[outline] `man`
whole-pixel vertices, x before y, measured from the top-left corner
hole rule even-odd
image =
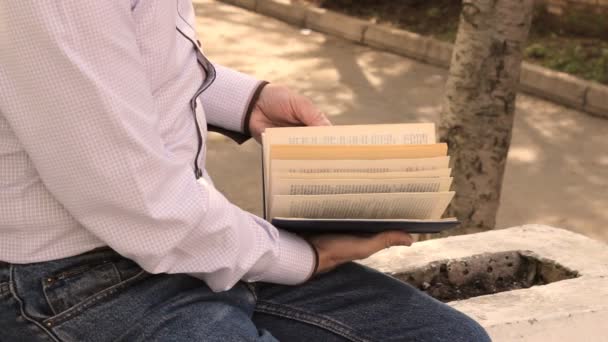
[[[194,28],[194,12],[191,4],[185,0],[21,1],[3,2],[0,7],[0,263],[0,341],[383,341],[388,340],[487,341],[487,334],[469,318],[399,282],[351,262],[393,245],[410,245],[409,235],[393,231],[367,238],[348,236],[319,236],[306,240],[273,227],[269,223],[234,206],[215,189],[204,169],[206,126],[256,137],[267,127],[290,125],[324,125],[330,123],[306,98],[218,65],[212,66],[200,51]]]

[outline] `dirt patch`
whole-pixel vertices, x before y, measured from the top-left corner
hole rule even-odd
[[[582,78],[608,84],[608,21],[605,14],[591,12],[584,10],[571,10],[559,17],[547,13],[543,7],[538,7],[535,12],[528,46],[525,51],[525,60],[556,70],[569,73]],[[398,1],[390,0],[298,0],[302,2],[333,10],[381,24],[400,28],[430,36],[440,40],[453,42],[455,40],[461,8],[461,2],[452,0],[402,0]]]
[[[389,0],[382,0],[378,1],[370,0],[302,0],[318,6],[337,11],[353,16],[369,20],[373,22],[407,29],[414,32],[435,37],[443,40],[454,41],[461,8],[461,2],[452,0],[403,0],[399,1]]]
[[[518,251],[476,255],[461,259],[437,262],[432,263],[424,267],[394,276],[425,292],[435,298],[444,302],[467,299],[474,297],[536,286],[578,277],[578,273],[552,261],[539,258],[530,252]]]

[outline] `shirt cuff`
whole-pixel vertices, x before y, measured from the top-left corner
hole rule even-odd
[[[204,107],[207,121],[210,124],[233,132],[246,133],[245,120],[252,101],[258,89],[263,82],[243,73],[218,65],[214,65],[216,70],[216,76],[215,80],[208,89],[203,92],[200,97]]]
[[[274,265],[269,265],[266,271],[258,277],[259,281],[288,285],[297,285],[306,281],[312,277],[316,262],[316,258],[315,253],[309,243],[300,237],[279,229],[279,257]]]
[[[243,133],[228,130],[217,126],[211,125],[207,125],[208,131],[211,132],[215,132],[223,135],[231,139],[239,144],[243,143],[251,138],[251,134],[249,128],[249,124],[254,107],[264,87],[270,83],[263,81],[259,83],[259,84],[254,92],[247,109],[243,121]]]

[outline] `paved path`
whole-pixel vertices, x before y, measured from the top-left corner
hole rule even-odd
[[[426,121],[437,121],[446,74],[445,70],[391,54],[378,51],[329,36],[301,30],[278,21],[239,8],[208,0],[199,0],[205,7],[197,10],[199,33],[207,54],[215,61],[276,83],[285,83],[311,97],[330,117],[335,124],[387,123]],[[528,223],[541,223],[569,229],[608,242],[608,120],[600,119],[529,96],[519,95],[513,139],[503,186],[502,203],[498,216],[498,227],[503,228]],[[217,186],[236,204],[255,213],[261,212],[259,147],[253,140],[239,147],[221,136],[211,135],[209,144],[208,165]]]

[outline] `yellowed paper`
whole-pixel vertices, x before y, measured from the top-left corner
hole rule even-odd
[[[437,169],[435,170],[429,170],[410,172],[384,172],[362,173],[302,173],[276,172],[272,174],[272,181],[275,181],[280,178],[312,179],[388,179],[411,178],[447,177],[450,177],[451,169]]]
[[[279,144],[294,145],[306,144],[339,145],[391,145],[414,144],[432,144],[436,143],[435,125],[431,123],[415,123],[411,124],[390,124],[314,127],[267,128],[262,137],[264,191],[266,195],[264,199],[266,208],[265,216],[269,218],[272,182],[275,178],[271,169],[271,146]]]
[[[354,159],[365,160],[419,158],[441,157],[447,155],[447,144],[441,142],[440,144],[420,145],[345,145],[341,146],[333,145],[272,145],[270,151],[270,158],[273,160],[277,159],[306,160],[345,160]]]
[[[408,124],[388,124],[366,125],[329,126],[305,127],[293,127],[271,128],[266,129],[265,133],[268,137],[268,143],[273,145],[278,144],[307,144],[312,145],[316,144],[327,145],[378,145],[401,144],[431,144],[436,143],[435,126],[433,123],[410,123]]]
[[[445,157],[402,159],[358,160],[272,160],[271,172],[300,173],[372,173],[395,172],[409,172],[439,169],[447,169],[449,166],[449,156],[443,156]]]
[[[345,194],[382,193],[428,192],[445,192],[449,190],[452,180],[450,177],[439,177],[435,178],[408,178],[386,179],[279,179],[273,183],[273,195],[322,195]]]
[[[369,194],[319,195],[273,195],[270,217],[332,218],[354,219],[358,218],[373,219],[439,219],[447,207],[455,192],[436,192],[434,193],[403,193]]]

